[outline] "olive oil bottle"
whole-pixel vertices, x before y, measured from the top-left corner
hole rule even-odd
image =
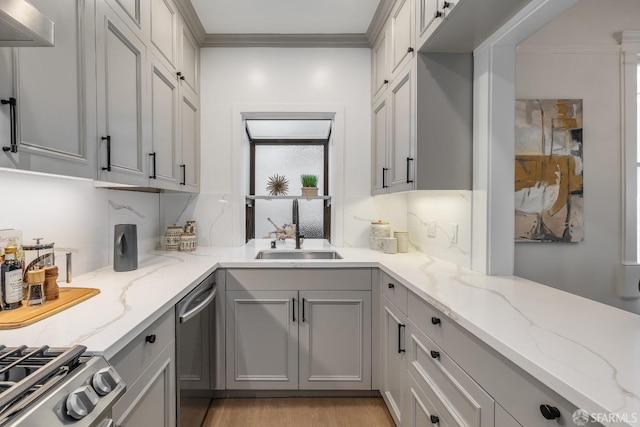
[[[5,252],[5,260],[0,268],[2,303],[2,308],[5,310],[9,310],[22,307],[23,291],[22,262],[16,259],[16,252]]]

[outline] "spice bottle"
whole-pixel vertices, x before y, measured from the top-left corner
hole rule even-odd
[[[6,310],[16,309],[22,306],[23,293],[22,266],[22,261],[15,259],[16,254],[13,250],[7,251],[8,246],[5,250],[5,260],[0,268],[2,303],[2,308]]]
[[[45,291],[44,287],[45,275],[45,269],[39,269],[29,270],[27,273],[28,289],[27,306],[35,305],[39,305],[45,303]]]
[[[57,283],[58,273],[58,267],[54,265],[52,266],[48,266],[44,268],[45,277],[44,280],[44,284],[45,300],[49,301],[57,299],[59,296],[59,287]]]

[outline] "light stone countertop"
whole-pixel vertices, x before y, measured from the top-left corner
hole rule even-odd
[[[138,334],[173,306],[203,279],[218,268],[277,268],[378,267],[405,285],[412,291],[456,321],[459,325],[578,407],[592,413],[626,414],[627,419],[640,418],[640,316],[530,281],[511,276],[485,276],[418,252],[390,255],[363,248],[333,248],[323,240],[307,240],[302,248],[321,250],[336,249],[344,258],[340,260],[254,260],[256,252],[268,248],[268,241],[257,240],[243,247],[201,248],[192,253],[156,251],[140,258],[138,270],[115,273],[111,266],[74,278],[70,286],[100,288],[100,294],[62,312],[24,328],[2,331],[0,343],[10,346],[16,345],[66,347],[77,344],[85,345],[93,353],[111,358]],[[637,423],[605,422],[605,426],[633,426]],[[293,242],[287,241],[277,249],[293,248]]]

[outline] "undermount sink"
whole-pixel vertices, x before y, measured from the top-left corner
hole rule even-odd
[[[276,250],[272,251],[261,251],[256,255],[255,259],[324,259],[322,260],[331,259],[342,259],[342,256],[338,252],[334,251],[299,250]]]

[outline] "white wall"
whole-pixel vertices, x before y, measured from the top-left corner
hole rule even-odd
[[[515,247],[515,274],[539,282],[615,306],[640,313],[640,300],[624,301],[616,295],[616,281],[622,258],[622,174],[620,68],[619,47],[613,36],[618,31],[640,29],[640,3],[636,0],[617,0],[613,2],[604,2],[597,0],[582,0],[520,45],[517,55],[516,98],[583,98],[584,120],[584,215],[585,235],[583,244],[567,244],[517,243]]]
[[[63,282],[66,273],[65,252],[72,251],[72,275],[77,275],[110,265],[113,259],[113,230],[115,224],[126,223],[137,223],[138,244],[139,254],[158,246],[159,224],[159,194],[109,190],[94,188],[92,180],[71,178],[0,169],[0,180],[3,190],[3,201],[0,216],[0,229],[9,228],[23,230],[23,243],[32,243],[33,237],[42,237],[44,242],[55,242],[56,263],[59,267],[59,282]]]
[[[343,153],[337,153],[343,160],[345,178],[337,187],[344,198],[344,205],[348,204],[350,198],[369,197],[370,186],[370,50],[355,48],[319,48],[315,49],[279,48],[203,48],[201,52],[201,193],[197,196],[161,195],[163,225],[193,219],[199,223],[200,243],[217,246],[227,246],[243,242],[245,228],[232,220],[242,215],[243,205],[231,203],[237,191],[234,187],[234,175],[243,173],[234,159],[234,122],[237,118],[233,117],[234,106],[243,105],[340,105],[344,112]],[[342,229],[344,215],[339,215],[334,226]]]

